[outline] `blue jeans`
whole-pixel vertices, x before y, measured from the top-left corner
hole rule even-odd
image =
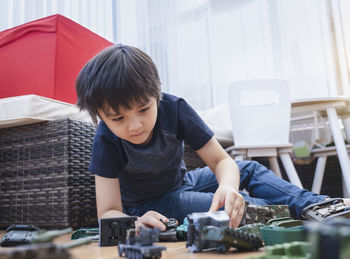
[[[251,204],[260,205],[283,204],[289,205],[290,211],[293,218],[301,218],[301,214],[304,207],[324,200],[329,196],[320,195],[298,187],[276,176],[273,172],[257,162],[253,161],[242,161],[237,163],[240,171],[240,190],[246,189],[249,194],[239,191],[245,200]],[[181,223],[188,214],[195,212],[204,212],[209,210],[213,196],[218,186],[216,178],[212,171],[207,167],[194,169],[186,173],[182,184],[177,190],[167,193],[162,196],[149,201],[136,207],[132,207],[124,208],[124,212],[129,215],[140,216],[150,210],[156,211],[169,218],[175,218]]]

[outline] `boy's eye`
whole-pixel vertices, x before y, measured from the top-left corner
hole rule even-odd
[[[148,111],[146,110],[149,110],[149,107],[147,107],[140,110],[141,113]]]
[[[113,118],[112,121],[120,121],[124,118],[122,117],[116,117],[118,118]]]

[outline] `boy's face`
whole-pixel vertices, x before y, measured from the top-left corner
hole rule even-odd
[[[149,102],[144,105],[136,104],[131,105],[131,109],[126,109],[122,107],[119,107],[119,113],[116,113],[113,109],[108,106],[106,107],[105,111],[99,110],[100,117],[106,124],[111,131],[120,138],[125,140],[134,144],[145,144],[149,142],[152,137],[153,129],[155,125],[157,117],[157,102],[155,97],[149,98]]]

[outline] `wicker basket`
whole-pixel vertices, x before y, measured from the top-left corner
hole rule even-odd
[[[206,165],[204,162],[197,154],[189,145],[185,144],[184,149],[184,158],[183,158],[187,169],[188,171],[196,169],[196,168],[205,167]]]
[[[95,130],[93,125],[68,119],[58,120],[4,129],[0,129],[0,227],[5,228],[12,224],[31,224],[41,227],[69,227],[77,228],[83,226],[92,226],[97,224],[94,178],[88,171],[88,167],[91,156],[91,148]]]

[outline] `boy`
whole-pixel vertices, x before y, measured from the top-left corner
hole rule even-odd
[[[139,216],[138,223],[166,229],[159,219],[166,221],[168,217],[176,218],[180,223],[186,215],[193,212],[214,211],[223,207],[230,218],[230,226],[235,228],[239,225],[244,211],[245,201],[258,205],[277,204],[288,204],[293,217],[300,218],[302,209],[311,204],[325,200],[327,196],[316,194],[300,188],[275,176],[275,174],[258,163],[253,161],[235,162],[222,148],[213,137],[213,133],[197,114],[183,99],[160,92],[160,80],[154,63],[145,53],[133,47],[120,44],[105,49],[86,64],[77,77],[76,86],[78,100],[77,104],[80,109],[86,109],[96,124],[98,116],[100,120],[94,140],[91,163],[89,169],[95,176],[98,217]],[[184,141],[190,145],[208,166],[187,172],[183,160]],[[249,195],[238,191],[245,188]]]

